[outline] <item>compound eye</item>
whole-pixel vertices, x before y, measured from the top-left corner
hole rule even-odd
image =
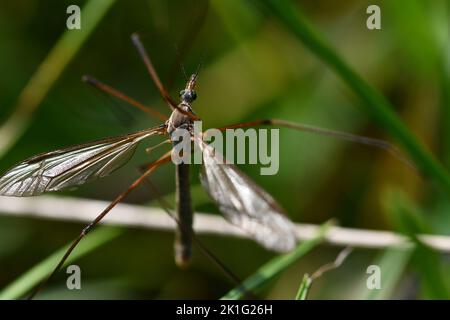
[[[182,100],[187,102],[189,103],[193,102],[196,98],[196,94],[195,91],[191,90],[184,90],[180,92]]]

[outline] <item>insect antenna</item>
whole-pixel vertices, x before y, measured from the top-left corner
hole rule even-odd
[[[203,56],[201,56],[200,62],[197,67],[195,74],[198,76],[199,73],[203,66]]]

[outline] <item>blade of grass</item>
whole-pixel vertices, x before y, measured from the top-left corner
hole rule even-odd
[[[398,284],[413,253],[415,246],[413,245],[407,245],[409,246],[393,247],[386,250],[377,258],[375,260],[372,265],[380,267],[381,285],[381,289],[374,288],[369,290],[367,283],[368,278],[364,283],[364,288],[356,298],[358,299],[371,300],[391,299],[394,291]]]
[[[450,85],[450,30],[448,27],[448,22],[450,18],[450,3],[447,1],[435,1],[432,6],[427,6],[428,3],[418,0],[401,0],[399,1],[389,1],[383,6],[388,10],[391,17],[393,30],[390,34],[397,47],[401,47],[406,53],[405,57],[410,60],[409,64],[414,65],[416,69],[414,72],[419,74],[426,79],[431,82],[435,81],[434,77],[437,76],[439,80],[439,87],[441,99],[440,103],[440,107],[442,115],[440,118],[440,141],[442,162],[448,167],[450,164],[450,92],[448,89]],[[410,41],[409,34],[414,34],[415,41]],[[408,22],[414,20],[414,25]]]
[[[325,41],[309,24],[306,19],[289,0],[264,0],[262,3],[276,16],[283,26],[289,30],[310,50],[319,58],[334,70],[347,84],[363,102],[362,105],[370,116],[376,123],[390,134],[409,154],[419,169],[427,176],[439,183],[445,188],[447,192],[450,192],[450,176],[444,167],[437,162],[433,156],[428,153],[395,113],[391,105],[384,96],[372,87],[347,64],[339,55],[334,48]]]
[[[392,220],[399,230],[411,238],[415,242],[416,249],[412,258],[413,265],[418,272],[422,286],[422,291],[425,297],[429,299],[450,299],[450,292],[449,287],[442,263],[441,258],[438,253],[418,239],[417,235],[423,232],[430,233],[431,227],[427,224],[426,219],[417,207],[400,191],[392,191],[388,194],[386,206],[391,214]]]
[[[81,10],[82,17],[80,30],[66,30],[36,71],[19,95],[14,111],[8,119],[0,128],[0,157],[8,151],[18,140],[24,132],[32,119],[32,114],[40,104],[63,71],[77,53],[83,44],[115,1],[116,0],[106,0],[100,1],[90,0]]]
[[[298,300],[306,300],[307,296],[312,284],[312,280],[308,274],[305,274],[300,285],[297,293],[295,299]]]
[[[50,274],[66,251],[70,244],[68,244],[49,256],[45,259],[23,274],[2,290],[0,292],[0,300],[5,300],[18,299],[22,297],[33,288],[46,278]],[[65,265],[66,265],[80,258],[123,234],[125,230],[120,228],[104,227],[100,227],[100,228],[88,236],[85,241],[81,242],[77,248],[68,259]]]
[[[240,286],[233,289],[220,299],[229,299],[234,300],[242,298],[245,292],[254,292],[276,278],[278,276],[287,268],[292,265],[312,249],[323,241],[329,228],[334,224],[331,220],[322,225],[315,237],[307,241],[300,243],[294,251],[288,254],[276,257],[261,267],[252,275],[245,280],[243,282]]]
[[[423,298],[428,299],[441,299],[450,300],[450,293],[447,278],[442,264],[441,257],[434,251],[425,245],[419,243],[416,251],[413,256],[413,265],[418,272],[421,279],[421,285]]]
[[[449,167],[450,165],[450,90],[447,88],[450,88],[450,31],[448,27],[448,22],[450,19],[450,4],[447,2],[443,2],[442,9],[443,17],[434,21],[440,22],[436,30],[443,30],[444,34],[441,38],[439,42],[443,50],[440,61],[441,65],[440,72],[441,82],[440,80],[442,120],[441,128],[442,134],[442,143],[444,163]]]

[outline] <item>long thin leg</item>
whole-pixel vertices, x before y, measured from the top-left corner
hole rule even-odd
[[[40,290],[62,267],[72,252],[78,244],[99,222],[120,202],[133,190],[141,184],[156,168],[165,163],[169,161],[171,157],[169,152],[154,162],[149,164],[145,172],[136,180],[129,186],[130,187],[113,200],[108,207],[102,212],[90,223],[82,230],[80,234],[73,242],[57,265],[49,276],[34,289],[28,297],[28,299],[32,299]]]
[[[169,95],[168,91],[162,83],[152,63],[150,58],[145,49],[142,43],[138,34],[134,33],[131,37],[133,43],[137,49],[139,54],[141,57],[152,79],[163,98],[169,105],[173,109],[177,109],[177,104]]]
[[[300,131],[324,135],[334,137],[353,142],[379,148],[388,152],[417,172],[417,169],[412,162],[409,161],[406,157],[397,147],[386,141],[362,136],[355,135],[350,133],[332,130],[309,125],[296,123],[288,121],[276,119],[264,119],[262,120],[258,120],[236,124],[219,128],[219,130],[224,131],[227,129],[232,129],[267,125],[280,126]]]
[[[145,112],[151,116],[159,119],[165,122],[168,118],[167,116],[157,111],[150,107],[146,106],[130,97],[126,95],[120,91],[112,87],[101,82],[93,77],[85,74],[82,78],[83,81],[106,93],[119,99]]]
[[[162,83],[152,63],[150,58],[145,49],[137,33],[133,33],[131,37],[133,43],[137,49],[139,54],[141,57],[152,79],[164,100],[168,103],[172,110],[176,110],[183,114],[188,116],[193,120],[200,120],[195,114],[182,110],[175,101],[175,100],[171,98],[166,87]]]

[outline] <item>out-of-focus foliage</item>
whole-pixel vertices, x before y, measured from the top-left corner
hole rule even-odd
[[[168,112],[129,39],[133,32],[140,33],[162,79],[175,97],[185,83],[178,59],[188,72],[194,72],[201,63],[195,110],[209,128],[261,118],[274,117],[390,140],[388,133],[366,113],[354,91],[320,59],[312,53],[269,7],[256,0],[230,1],[211,0],[181,1],[148,0],[144,1],[116,1],[90,35],[35,111],[26,132],[0,160],[0,171],[34,154],[99,138],[138,130],[159,123],[126,105],[101,94],[81,82],[81,75],[90,74],[162,112]],[[427,0],[375,1],[381,8],[382,30],[368,30],[366,9],[373,1],[329,1],[295,1],[291,10],[299,10],[311,26],[357,74],[386,98],[409,130],[447,169],[450,164],[450,136],[449,3],[443,0]],[[294,221],[320,224],[332,217],[345,227],[394,230],[409,234],[420,232],[450,234],[450,203],[447,190],[413,171],[385,152],[329,138],[280,129],[280,170],[276,176],[259,176],[259,166],[250,165],[241,167],[278,200]],[[234,286],[201,252],[195,250],[193,263],[188,270],[178,270],[173,261],[173,233],[124,229],[122,235],[77,260],[83,271],[83,289],[75,292],[65,289],[65,273],[61,272],[42,294],[41,298],[220,298]],[[446,298],[450,274],[446,257],[418,244],[412,250],[355,250],[344,265],[316,280],[307,297],[318,299],[341,298]],[[0,2],[0,124],[13,115],[21,91],[66,29],[66,7],[75,3],[83,7],[86,1],[21,1]],[[12,283],[33,266],[78,235],[82,225],[33,219],[15,218],[0,215],[0,289]],[[275,256],[250,241],[202,235],[201,240],[236,274],[243,279],[253,275],[256,270]],[[282,273],[259,294],[265,298],[294,298],[303,275],[334,259],[341,248],[318,246]],[[61,194],[68,196],[110,200],[138,176],[137,166],[156,158],[143,150],[157,139],[143,143],[129,164],[109,177]],[[384,265],[390,274],[384,281],[385,291],[369,292],[366,287],[367,267],[372,264]],[[174,168],[167,166],[157,171],[152,180],[163,193],[172,195],[174,185]],[[199,187],[192,192],[196,211],[218,212]],[[144,187],[131,194],[127,201],[146,205],[153,199],[150,191]],[[193,184],[198,185],[197,175],[193,172]]]

